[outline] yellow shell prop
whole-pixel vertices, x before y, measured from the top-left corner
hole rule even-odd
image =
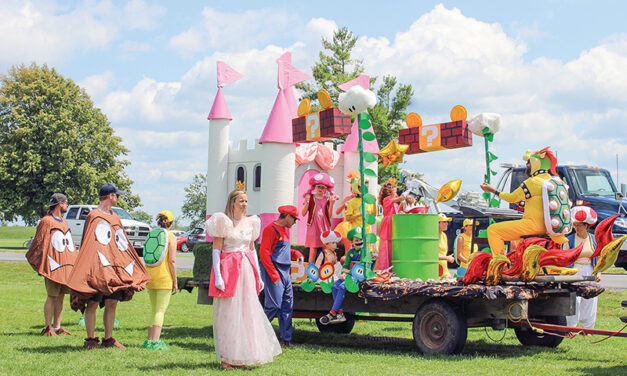
[[[462,183],[462,179],[457,179],[448,182],[441,187],[436,197],[436,203],[442,202],[446,202],[450,200],[456,196],[460,188]]]

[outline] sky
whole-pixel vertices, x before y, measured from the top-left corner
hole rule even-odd
[[[275,60],[284,52],[292,51],[292,64],[309,75],[321,49],[321,38],[331,38],[335,29],[346,26],[359,38],[352,54],[363,61],[366,75],[380,77],[393,74],[403,84],[411,84],[415,93],[408,111],[419,113],[425,125],[448,121],[450,110],[459,103],[467,108],[469,117],[486,111],[501,114],[501,128],[490,148],[501,162],[521,163],[523,151],[551,146],[561,164],[584,164],[607,168],[618,183],[627,183],[627,27],[624,22],[627,6],[624,1],[389,1],[385,2],[341,1],[296,2],[292,1],[46,1],[3,0],[0,5],[0,74],[7,72],[13,64],[46,64],[83,87],[130,151],[127,172],[134,182],[131,190],[142,198],[143,210],[153,215],[166,208],[180,216],[185,189],[195,174],[207,172],[208,116],[216,91],[216,60],[223,60],[245,76],[223,89],[233,118],[230,133],[234,145],[247,138],[250,148],[263,130],[277,93]],[[452,179],[463,179],[462,190],[478,191],[485,171],[483,140],[474,135],[473,147],[408,156],[401,168],[422,173],[430,184],[438,186]]]

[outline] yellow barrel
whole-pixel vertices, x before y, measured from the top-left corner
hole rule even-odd
[[[434,214],[401,214],[392,216],[392,249],[393,247],[392,260],[393,270],[397,277],[414,279],[419,278],[423,280],[439,278],[438,267],[438,247],[439,243],[438,222],[438,216]]]

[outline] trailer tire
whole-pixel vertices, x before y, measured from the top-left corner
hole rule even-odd
[[[352,330],[355,324],[355,320],[348,319],[344,322],[336,324],[332,324],[324,325],[320,323],[319,319],[315,319],[315,321],[319,331],[322,333],[330,333],[345,334],[349,334]]]
[[[463,350],[467,337],[467,323],[464,317],[453,309],[453,307],[444,300],[436,299],[423,304],[416,312],[413,322],[413,333],[414,339],[419,350],[425,355],[442,354],[458,354]]]
[[[515,332],[516,336],[521,344],[527,346],[535,346],[555,348],[565,339],[562,337],[544,334],[538,334],[531,329],[526,327],[516,327]],[[551,324],[565,326],[567,323],[565,316],[543,316],[536,319],[543,320],[546,324]]]

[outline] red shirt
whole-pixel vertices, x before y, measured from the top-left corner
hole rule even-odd
[[[286,228],[275,223],[272,223],[263,230],[262,241],[260,245],[260,249],[259,254],[261,262],[273,283],[279,282],[280,278],[279,274],[274,265],[271,258],[277,243],[280,241],[286,241],[290,242],[290,238],[287,233]]]

